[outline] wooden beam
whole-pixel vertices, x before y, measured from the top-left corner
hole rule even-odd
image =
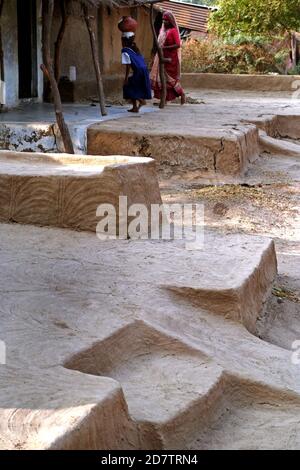
[[[91,12],[89,8],[86,4],[82,4],[86,24],[89,34],[91,47],[97,86],[100,109],[102,116],[106,116],[107,112],[105,106],[105,99],[103,85],[100,63],[99,58],[98,42],[96,38],[97,25],[96,20],[96,16],[91,14]]]
[[[65,122],[62,109],[62,104],[57,82],[55,78],[53,67],[53,62],[51,56],[51,33],[53,16],[54,6],[54,0],[42,0],[42,45],[43,63],[41,68],[45,76],[50,82],[54,103],[56,119],[61,135],[66,153],[74,154],[74,150],[72,141],[68,127]]]
[[[153,4],[151,4],[150,9],[150,19],[151,27],[155,44],[157,49],[157,53],[159,58],[159,72],[161,83],[161,93],[160,106],[159,104],[160,109],[164,109],[166,102],[167,88],[165,70],[164,64],[165,62],[163,51],[159,44],[157,35],[155,30],[154,21],[154,11]]]

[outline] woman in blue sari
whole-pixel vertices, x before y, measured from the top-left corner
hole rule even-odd
[[[146,104],[146,100],[152,98],[151,87],[148,69],[144,58],[134,42],[135,36],[133,32],[126,32],[122,34],[122,64],[126,66],[126,70],[123,91],[123,98],[132,102],[132,109],[128,110],[130,112],[138,113],[141,106]],[[132,75],[129,74],[132,70]]]

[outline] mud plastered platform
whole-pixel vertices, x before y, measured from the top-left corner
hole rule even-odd
[[[151,204],[161,203],[160,191],[156,174],[154,161],[143,157],[138,159],[121,156],[100,157],[78,156],[72,156],[64,154],[46,154],[0,151],[0,221],[52,226],[82,230],[94,231],[100,219],[95,216],[99,204],[112,204],[118,212],[120,195],[127,196],[128,205],[136,203],[143,204],[150,209]]]
[[[258,339],[255,335],[255,322],[262,312],[276,274],[276,258],[273,243],[267,239],[235,235],[221,236],[209,231],[205,237],[205,250],[191,252],[186,250],[184,242],[124,241],[99,241],[94,234],[70,232],[58,229],[2,224],[0,242],[1,266],[1,338],[6,344],[6,365],[0,366],[1,382],[0,409],[1,448],[41,449],[76,449],[201,448],[212,447],[237,448],[298,448],[300,444],[297,431],[300,383],[289,360],[289,352]],[[249,427],[258,425],[263,432],[246,437],[249,430],[244,418],[249,415]],[[235,431],[232,436],[229,432],[233,426]]]

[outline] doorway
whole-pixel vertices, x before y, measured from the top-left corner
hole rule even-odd
[[[38,78],[37,71],[37,23],[36,0],[17,0],[18,30],[18,53],[19,75],[19,99],[34,98],[38,96],[38,89],[37,82]]]

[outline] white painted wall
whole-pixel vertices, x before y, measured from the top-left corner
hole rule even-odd
[[[12,107],[17,105],[19,101],[18,98],[18,88],[19,84],[18,79],[18,65],[17,32],[17,4],[16,0],[4,1],[4,6],[2,16],[2,38],[4,54],[4,63],[5,85],[5,105],[8,107]]]
[[[17,106],[20,102],[19,97],[18,57],[17,10],[17,0],[5,0],[2,16],[2,37],[4,53],[5,94],[5,106],[9,108]],[[37,101],[42,101],[43,89],[43,75],[40,69],[40,64],[42,63],[41,44],[41,0],[37,0],[37,31],[38,53],[37,61],[38,67],[38,96]]]

